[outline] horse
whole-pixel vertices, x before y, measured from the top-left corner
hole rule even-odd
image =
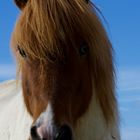
[[[21,11],[20,15],[16,23],[12,36],[11,46],[17,61],[19,77],[21,78],[21,85],[23,100],[27,113],[32,118],[32,123],[29,129],[28,133],[30,133],[29,139],[34,140],[120,140],[119,123],[119,114],[115,92],[115,70],[113,52],[113,48],[99,15],[98,9],[90,0],[15,0],[16,4]]]

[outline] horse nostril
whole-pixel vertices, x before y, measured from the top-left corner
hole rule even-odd
[[[30,131],[31,136],[32,140],[41,140],[37,132],[37,127],[35,126],[33,126]]]
[[[64,125],[62,126],[61,126],[56,136],[56,139],[54,140],[72,140],[72,133],[71,129],[68,125]]]

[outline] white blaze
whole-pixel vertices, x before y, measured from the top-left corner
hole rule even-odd
[[[36,126],[38,127],[37,130],[38,133],[41,138],[46,137],[51,140],[51,138],[52,140],[55,134],[55,128],[53,122],[53,114],[51,104],[49,103],[46,110],[42,113],[36,122]]]

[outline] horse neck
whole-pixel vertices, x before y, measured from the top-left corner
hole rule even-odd
[[[92,97],[91,102],[87,111],[79,120],[76,127],[75,132],[74,140],[120,140],[119,130],[118,125],[118,123],[116,123],[118,118],[116,118],[116,122],[112,123],[109,128],[107,126],[100,107],[96,99],[97,99],[93,93]],[[116,116],[118,115],[117,113]]]

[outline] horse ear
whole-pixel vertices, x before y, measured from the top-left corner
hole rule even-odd
[[[26,2],[27,4],[28,0],[14,0],[14,1],[18,7],[22,10],[26,5]]]

